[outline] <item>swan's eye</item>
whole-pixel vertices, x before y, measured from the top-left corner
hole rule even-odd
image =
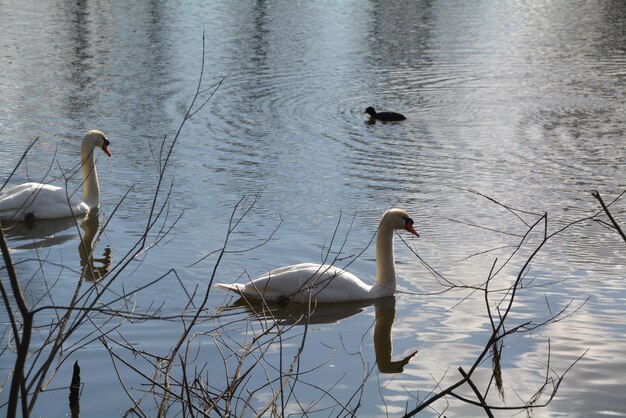
[[[110,145],[110,141],[108,139],[104,138],[104,145],[106,146]]]
[[[407,217],[404,217],[405,222],[410,225],[413,225],[414,223],[414,222],[411,218]]]

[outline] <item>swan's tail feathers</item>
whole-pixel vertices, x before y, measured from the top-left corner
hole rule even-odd
[[[235,292],[241,294],[242,294],[243,290],[243,285],[238,283],[228,284],[222,283],[218,283],[214,285],[218,288],[219,288]]]

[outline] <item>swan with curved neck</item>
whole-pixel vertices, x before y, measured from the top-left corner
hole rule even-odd
[[[223,284],[217,284],[218,287],[239,293],[243,298],[262,299],[269,301],[290,301],[303,302],[310,299],[319,303],[355,301],[376,299],[393,295],[396,289],[396,273],[393,246],[393,234],[395,230],[405,230],[418,237],[419,235],[413,226],[413,221],[405,211],[400,209],[390,209],[383,214],[378,229],[376,243],[376,261],[377,269],[375,281],[373,285],[366,284],[350,272],[331,265],[323,265],[308,263],[298,264],[276,269],[247,283]]]
[[[67,189],[53,185],[31,182],[22,184],[12,188],[0,196],[0,220],[23,221],[41,219],[54,219],[81,215],[86,213],[91,209],[99,207],[100,199],[100,190],[95,162],[94,150],[97,146],[108,156],[112,156],[108,148],[110,143],[103,132],[96,130],[91,130],[85,134],[81,147],[81,160],[83,184],[83,196],[82,200]]]

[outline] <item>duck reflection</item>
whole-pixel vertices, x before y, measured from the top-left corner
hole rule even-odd
[[[221,309],[228,310],[236,308],[242,308],[254,314],[263,320],[271,320],[282,326],[287,325],[333,324],[362,312],[369,306],[374,305],[375,311],[375,325],[373,335],[373,342],[377,366],[381,373],[401,373],[417,351],[413,352],[399,360],[393,361],[392,356],[393,347],[391,333],[395,316],[396,300],[393,296],[374,300],[355,302],[320,304],[310,306],[304,303],[271,304],[240,298],[229,306]]]
[[[100,222],[98,211],[94,210],[89,213],[80,226],[84,231],[81,242],[79,242],[78,249],[80,257],[81,270],[82,272],[81,277],[89,281],[99,281],[108,273],[111,263],[111,251],[110,247],[105,247],[102,258],[94,258],[94,254],[95,248],[99,239],[98,233]]]

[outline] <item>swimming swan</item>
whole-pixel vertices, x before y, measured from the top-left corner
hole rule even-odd
[[[0,220],[22,221],[40,219],[54,219],[81,215],[86,213],[91,209],[99,207],[99,186],[95,162],[94,151],[95,147],[101,148],[107,156],[112,156],[108,148],[110,143],[103,132],[96,130],[91,130],[85,134],[82,142],[81,151],[83,186],[83,200],[71,192],[62,187],[32,182],[22,184],[10,189],[0,197]]]
[[[393,231],[403,229],[419,237],[413,226],[413,221],[405,211],[400,209],[390,209],[383,214],[378,228],[376,244],[376,252],[377,272],[374,285],[368,285],[351,273],[335,266],[306,263],[279,268],[247,283],[223,284],[215,284],[220,288],[236,292],[245,298],[262,299],[269,301],[288,301],[303,302],[310,299],[319,303],[370,300],[393,295],[396,288],[396,273],[393,249]]]

